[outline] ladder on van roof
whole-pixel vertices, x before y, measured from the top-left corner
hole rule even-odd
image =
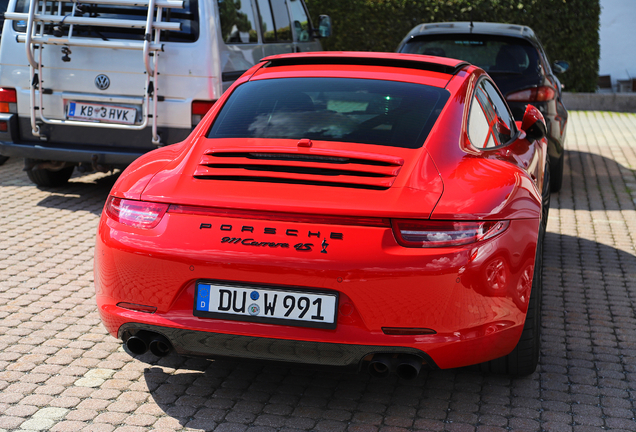
[[[152,144],[161,145],[160,138],[157,132],[157,78],[158,52],[164,50],[160,34],[162,30],[175,31],[181,30],[181,23],[162,22],[163,10],[169,8],[180,9],[184,7],[184,0],[88,0],[87,4],[94,5],[140,7],[147,7],[146,20],[118,19],[83,16],[82,5],[78,0],[55,1],[47,0],[30,0],[28,13],[6,12],[5,19],[15,21],[26,21],[26,32],[17,36],[18,42],[25,43],[30,70],[30,111],[32,134],[42,138],[38,121],[48,124],[135,130],[143,130],[150,122],[152,129]],[[146,77],[143,99],[143,121],[139,124],[120,124],[46,118],[42,95],[46,92],[42,85],[43,81],[42,48],[46,45],[55,45],[66,47],[62,52],[67,55],[71,52],[69,46],[137,50],[142,51]],[[108,40],[74,35],[74,25],[81,26],[143,29],[143,41],[133,40]],[[64,14],[63,3],[72,4],[72,12]],[[54,25],[54,35],[47,34],[47,28]],[[68,25],[66,37],[60,29]],[[152,100],[152,114],[149,106]]]

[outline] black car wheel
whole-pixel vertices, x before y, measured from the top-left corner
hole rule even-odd
[[[66,184],[70,178],[74,170],[74,166],[68,166],[58,170],[42,169],[30,169],[26,171],[28,178],[35,184],[42,187],[53,187],[62,186]],[[38,162],[31,159],[26,159],[25,161],[27,166],[30,164],[34,165]]]
[[[550,167],[551,178],[550,183],[550,188],[551,192],[559,192],[562,186],[562,182],[564,166],[564,153],[559,158],[554,160],[551,160]]]
[[[552,187],[553,187],[552,179],[551,164],[548,162],[545,167],[543,184],[542,191],[542,201],[541,222],[544,235],[547,230],[547,226],[550,206]]]
[[[0,155],[0,165],[3,165],[9,158],[10,157]]]

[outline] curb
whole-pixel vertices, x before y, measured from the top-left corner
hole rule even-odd
[[[623,112],[636,113],[636,93],[573,93],[563,92],[563,102],[568,110],[597,111],[604,111]]]

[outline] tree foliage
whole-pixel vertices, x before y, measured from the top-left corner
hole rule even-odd
[[[382,51],[394,51],[404,36],[415,26],[422,23],[453,21],[480,21],[512,23],[530,26],[541,40],[550,60],[567,60],[570,64],[570,69],[559,77],[567,91],[595,91],[598,73],[599,47],[599,23],[600,9],[599,0],[310,0],[306,0],[315,23],[320,13],[330,15],[333,22],[333,36],[322,41],[325,50]]]

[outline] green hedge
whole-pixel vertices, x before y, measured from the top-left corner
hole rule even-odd
[[[324,50],[379,51],[394,51],[404,36],[416,25],[421,23],[451,21],[484,21],[513,23],[531,26],[542,42],[550,60],[567,60],[570,64],[570,69],[559,77],[567,91],[592,92],[596,90],[599,54],[599,38],[598,34],[600,9],[599,0],[306,0],[315,24],[320,13],[330,15],[333,23],[333,36],[322,40]]]

